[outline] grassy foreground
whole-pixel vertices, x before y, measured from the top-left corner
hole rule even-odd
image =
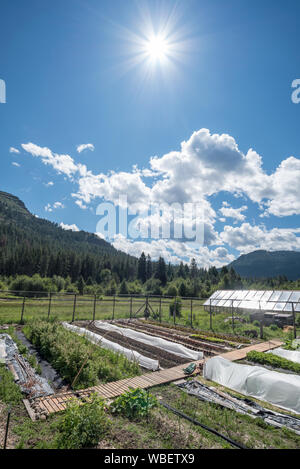
[[[190,449],[231,448],[230,444],[216,436],[178,417],[160,405],[151,410],[148,418],[131,420],[119,415],[108,415],[110,425],[99,441],[97,448],[102,449]],[[186,394],[174,385],[170,384],[151,389],[151,393],[178,409],[208,426],[217,430],[232,439],[244,445],[248,448],[267,449],[300,449],[300,437],[286,429],[277,429],[268,425],[259,418],[254,420],[250,417],[238,414],[233,411],[220,408],[212,404],[206,403]],[[10,448],[39,449],[44,448],[55,449],[56,441],[61,414],[53,415],[45,421],[31,422],[22,403],[13,403],[8,443]],[[6,405],[0,402],[0,444],[2,443],[7,409]]]

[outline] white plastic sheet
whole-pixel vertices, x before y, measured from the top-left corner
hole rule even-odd
[[[74,325],[71,325],[63,321],[62,325],[67,329],[80,335],[84,336],[93,343],[102,347],[124,355],[131,361],[134,361],[138,363],[143,367],[150,370],[155,371],[159,369],[159,362],[142,355],[135,351],[125,348],[118,344],[108,340],[91,331],[86,330],[88,329],[78,327]]]
[[[275,349],[267,351],[266,353],[271,353],[278,356],[289,360],[293,362],[298,363],[300,364],[300,351],[295,351],[283,349],[283,348],[280,347]]]
[[[135,340],[161,349],[192,361],[195,360],[199,360],[203,358],[203,352],[194,351],[180,344],[173,342],[137,331],[127,328],[119,327],[113,324],[102,321],[95,321],[95,326],[108,331],[112,331],[117,332],[127,337],[131,338]]]
[[[300,376],[292,374],[287,374],[268,370],[262,367],[237,364],[218,356],[207,361],[204,366],[203,376],[207,379],[214,381],[224,386],[234,390],[242,394],[248,395],[270,403],[287,410],[300,413]]]
[[[2,340],[0,335],[0,337],[0,363],[5,363],[6,357],[7,356],[6,351],[5,341],[3,339]]]

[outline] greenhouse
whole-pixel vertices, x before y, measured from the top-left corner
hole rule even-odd
[[[215,312],[226,310],[228,308],[232,308],[236,310],[259,311],[290,313],[296,312],[300,312],[300,291],[284,291],[280,290],[276,291],[254,290],[218,290],[211,295],[211,296],[204,304],[205,309]]]

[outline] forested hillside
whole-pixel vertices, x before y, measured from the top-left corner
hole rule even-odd
[[[36,217],[29,212],[21,200],[7,193],[0,192],[0,274],[7,276],[18,274],[32,275],[39,274],[43,277],[50,277],[57,275],[64,277],[70,276],[72,281],[78,280],[81,276],[86,280],[90,277],[93,281],[100,282],[100,274],[103,269],[107,268],[118,274],[119,278],[136,278],[137,259],[117,250],[108,243],[93,234],[82,231],[76,232],[62,229],[59,225]]]
[[[265,278],[279,276],[284,276],[290,280],[295,280],[300,278],[300,252],[290,251],[276,251],[270,252],[263,250],[258,250],[241,256],[229,265],[238,273],[243,277],[248,277]]]
[[[167,264],[161,256],[155,263],[149,255],[142,253],[139,259],[117,250],[111,245],[93,234],[84,231],[76,232],[62,229],[59,225],[32,215],[21,200],[10,194],[0,191],[0,290],[9,289],[13,291],[74,291],[99,295],[128,294],[145,294],[190,297],[207,297],[216,289],[259,288],[276,289],[281,288],[300,289],[300,281],[291,282],[283,275],[270,275],[264,279],[250,272],[246,279],[233,269],[233,265],[219,269],[214,267],[206,268],[197,265],[196,260],[192,259],[190,265],[181,263],[177,265]],[[241,256],[242,260],[248,256]]]

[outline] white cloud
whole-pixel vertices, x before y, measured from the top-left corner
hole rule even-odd
[[[197,255],[199,260],[221,263],[222,255],[227,256],[222,245],[227,244],[242,252],[248,252],[254,249],[299,249],[299,239],[297,230],[275,228],[268,230],[262,226],[253,226],[246,222],[246,204],[236,209],[224,202],[220,210],[220,221],[225,222],[226,217],[244,223],[239,227],[225,226],[223,232],[219,234],[214,229],[217,215],[211,204],[212,196],[225,191],[236,197],[246,197],[256,204],[263,217],[273,215],[279,217],[300,214],[300,160],[292,156],[286,159],[270,174],[264,170],[262,157],[251,148],[245,153],[240,150],[234,138],[227,134],[213,134],[207,129],[200,129],[192,134],[190,138],[182,142],[179,149],[163,155],[150,158],[149,167],[140,171],[136,165],[129,173],[124,171],[95,174],[84,165],[75,163],[69,155],[54,154],[50,149],[40,147],[32,143],[23,144],[22,148],[36,157],[40,157],[43,163],[50,165],[58,172],[63,174],[78,185],[77,191],[72,194],[78,206],[85,210],[94,199],[110,201],[118,205],[120,196],[126,195],[129,207],[138,210],[147,210],[151,204],[191,203],[202,205],[205,224],[206,246],[197,251],[195,247],[187,247],[187,242],[160,240],[155,240],[150,243],[142,241],[131,242],[117,237],[114,242],[135,255],[140,248],[146,247],[154,253],[164,251],[166,259],[177,259]],[[207,245],[218,246],[214,251],[208,250]],[[166,221],[169,216],[167,212],[164,215]]]
[[[21,165],[20,164],[16,162],[12,162],[12,165],[16,167],[20,167]]]
[[[64,224],[62,221],[59,226],[63,229],[66,230],[70,230],[76,232],[80,231],[76,224],[70,224],[72,225]]]
[[[48,181],[50,182],[43,184],[47,187],[50,187],[54,185],[55,184],[51,181]]]
[[[56,202],[53,204],[53,208],[56,208],[54,209],[59,208],[65,208],[63,204],[60,202]]]
[[[262,157],[251,148],[246,154],[241,152],[234,138],[227,134],[213,134],[207,129],[202,129],[193,133],[189,139],[181,143],[180,151],[173,151],[160,157],[154,157],[149,160],[150,169],[139,170],[135,165],[132,172],[111,172],[107,174],[94,174],[84,165],[78,164],[68,155],[61,155],[53,153],[50,149],[40,147],[32,143],[22,144],[23,148],[34,156],[39,156],[45,164],[50,164],[57,171],[66,175],[73,180],[77,175],[78,190],[77,197],[87,204],[97,197],[117,203],[120,195],[127,195],[129,205],[140,208],[149,206],[150,203],[206,203],[206,210],[211,206],[206,198],[222,191],[227,191],[235,195],[245,195],[258,204],[265,214],[273,214],[279,216],[300,213],[300,185],[296,183],[300,178],[300,160],[293,157],[284,160],[274,173],[269,175],[262,169]],[[243,214],[236,214],[240,221],[244,221]],[[142,178],[150,179],[150,183],[146,184]],[[216,216],[210,207],[212,217]]]
[[[76,200],[75,203],[76,204],[82,209],[84,210],[88,208],[88,206],[83,203],[82,200]]]
[[[211,250],[205,246],[197,246],[192,243],[181,242],[172,240],[171,241],[162,239],[154,240],[149,242],[143,241],[132,241],[119,234],[112,243],[115,248],[123,251],[134,256],[139,256],[143,252],[150,255],[153,260],[157,260],[161,256],[165,258],[165,262],[178,263],[182,260],[190,264],[191,259],[195,258],[198,265],[202,267],[207,267],[214,265],[220,267],[231,262],[235,259],[235,256],[229,254],[226,248],[221,247]]]
[[[55,209],[62,209],[66,207],[60,202],[58,201],[56,202],[52,205],[48,203],[44,208],[46,210],[44,211],[51,212]]]
[[[282,250],[300,250],[300,228],[293,229],[289,228],[273,228],[269,230],[264,226],[253,226],[248,223],[244,223],[239,227],[225,226],[223,231],[220,235],[221,240],[225,243],[243,253],[247,253],[257,249],[262,249],[271,251]]]
[[[12,153],[18,154],[21,152],[19,150],[14,147],[10,147],[9,152]]]
[[[105,235],[101,234],[103,233],[97,232],[94,234],[99,237],[101,239],[105,240]]]
[[[94,145],[89,143],[90,144],[82,144],[77,146],[77,152],[80,153],[85,150],[87,149],[91,151],[94,151]]]
[[[32,143],[24,144],[21,145],[24,150],[29,153],[36,157],[41,157],[44,164],[50,165],[59,173],[65,174],[69,177],[71,177],[78,171],[78,167],[76,165],[74,161],[69,155],[59,154],[52,153],[52,151],[46,147],[43,148],[39,146]]]
[[[243,221],[247,218],[246,217],[242,212],[247,210],[249,208],[245,205],[236,209],[232,208],[227,202],[223,202],[223,206],[219,210],[222,215],[226,218],[232,218],[237,221]]]
[[[273,197],[268,200],[266,204],[267,208],[265,212],[265,215],[271,214],[280,217],[300,214],[300,159],[291,156],[282,162],[271,177],[271,182],[274,192]]]

